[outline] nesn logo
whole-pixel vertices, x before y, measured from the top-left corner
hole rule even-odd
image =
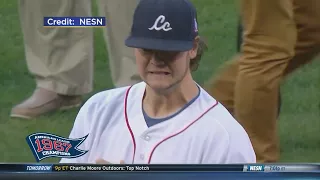
[[[264,171],[264,166],[260,165],[252,165],[248,166],[248,171]]]

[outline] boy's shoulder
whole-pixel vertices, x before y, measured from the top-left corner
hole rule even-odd
[[[206,125],[207,126],[203,129],[203,132],[206,128],[209,132],[213,133],[217,133],[222,136],[224,136],[228,138],[247,138],[247,134],[243,127],[233,116],[225,107],[224,105],[219,102],[213,97],[204,90],[202,90],[202,93],[200,97],[201,99],[202,104],[213,104],[212,109],[208,111],[207,112],[203,118],[203,119],[202,123]]]

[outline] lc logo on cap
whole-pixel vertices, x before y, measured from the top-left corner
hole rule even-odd
[[[129,35],[125,41],[125,45],[132,48],[151,49],[165,51],[186,51],[192,49],[194,45],[194,40],[198,34],[197,13],[195,7],[189,0],[141,0],[135,10],[131,30]]]
[[[147,29],[152,30],[156,30],[158,31],[160,30],[169,31],[173,29],[170,27],[170,23],[168,22],[164,22],[165,20],[165,16],[161,15],[156,19],[156,20],[153,25],[153,26]],[[162,24],[159,24],[160,23]],[[160,25],[162,26],[159,26]]]

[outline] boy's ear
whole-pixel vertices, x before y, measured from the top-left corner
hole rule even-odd
[[[189,55],[191,59],[193,59],[197,56],[197,52],[199,47],[199,42],[200,38],[201,37],[197,36],[194,41],[193,44],[193,48],[189,51]]]

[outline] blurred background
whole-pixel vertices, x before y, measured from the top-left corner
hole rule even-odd
[[[2,44],[0,50],[0,146],[0,162],[36,162],[25,139],[27,135],[37,132],[46,132],[68,137],[79,108],[69,111],[60,111],[56,113],[47,115],[40,118],[29,120],[10,119],[9,115],[12,107],[27,96],[31,94],[35,87],[35,82],[32,76],[28,72],[25,60],[23,42],[19,20],[17,1],[11,0],[0,0],[0,39]],[[288,78],[281,88],[282,100],[282,106],[279,123],[280,136],[281,140],[281,162],[320,162],[320,61],[314,61],[313,63],[306,66],[296,72]],[[200,32],[208,42],[209,48],[201,62],[199,69],[194,74],[196,81],[201,84],[205,82],[220,66],[223,62],[227,60],[236,53],[237,31],[238,15],[235,0],[193,0],[198,10],[198,17]],[[108,59],[105,44],[103,38],[102,30],[98,28],[95,31],[95,57],[94,92],[88,95],[87,98],[96,92],[112,88],[113,86],[111,81],[107,59]],[[58,162],[58,159],[47,159],[41,162]],[[96,3],[93,3],[94,9],[94,15],[97,15],[97,11]]]

